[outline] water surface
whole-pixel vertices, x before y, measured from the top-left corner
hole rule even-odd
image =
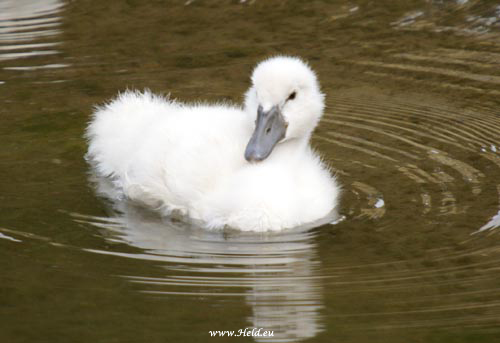
[[[238,341],[385,342],[497,342],[500,335],[500,89],[500,3],[493,1],[242,1],[113,1],[5,0],[0,3],[0,254],[3,262],[0,274],[0,337],[2,342],[190,342],[231,340],[209,337],[209,330],[238,330],[249,326],[274,330],[274,338],[231,338]],[[82,136],[93,107],[127,88],[149,89],[187,101],[197,99],[240,102],[253,66],[264,58],[278,53],[298,55],[308,60],[317,73],[327,98],[326,113],[313,138],[313,144],[333,168],[344,190],[339,211],[344,220],[312,229],[299,229],[279,234],[243,234],[233,231],[209,232],[173,219],[165,220],[123,201],[110,201],[101,197],[83,158],[87,146]]]

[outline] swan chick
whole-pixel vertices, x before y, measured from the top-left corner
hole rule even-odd
[[[324,97],[314,72],[305,62],[296,57],[278,56],[267,59],[256,66],[251,77],[251,85],[246,93],[243,108],[226,104],[185,104],[146,92],[128,91],[96,110],[86,132],[89,145],[87,156],[97,174],[111,180],[116,188],[126,198],[156,209],[165,215],[180,213],[201,226],[216,229],[229,227],[245,231],[278,231],[315,222],[330,215],[337,206],[339,187],[329,169],[310,145],[310,138],[323,113]]]

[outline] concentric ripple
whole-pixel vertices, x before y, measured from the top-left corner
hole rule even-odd
[[[247,327],[274,331],[274,337],[247,337],[247,341],[297,341],[354,343],[377,342],[497,342],[500,334],[500,21],[498,0],[384,1],[303,1],[296,7],[293,1],[122,1],[0,0],[0,23],[1,217],[0,229],[2,342],[146,342],[210,342],[209,330],[237,330]],[[186,100],[240,101],[253,66],[264,57],[281,53],[302,56],[316,71],[327,100],[326,112],[311,142],[335,174],[342,189],[337,222],[272,234],[255,234],[232,231],[207,231],[174,218],[165,218],[95,189],[87,179],[89,167],[83,160],[87,144],[81,136],[94,107],[125,88],[150,89]]]
[[[369,99],[343,98],[334,96],[328,106],[334,110],[325,116],[317,140],[332,146],[333,165],[338,166],[339,157],[343,154],[353,157],[357,156],[365,165],[379,166],[380,171],[393,174],[392,179],[381,185],[378,179],[375,184],[360,183],[359,175],[351,184],[353,194],[365,204],[356,209],[358,214],[375,213],[370,216],[380,217],[388,212],[380,209],[391,205],[390,199],[378,202],[401,190],[394,185],[399,184],[414,190],[412,197],[422,214],[435,215],[436,210],[440,215],[452,215],[460,213],[468,213],[472,204],[460,200],[465,188],[471,196],[493,197],[497,190],[498,179],[494,175],[500,175],[500,158],[497,149],[500,139],[500,120],[497,114],[487,115],[480,111],[469,110],[463,114],[441,107],[433,107],[408,103],[399,103],[392,99]],[[348,165],[340,174],[354,173],[352,166]]]
[[[397,330],[452,326],[477,327],[500,324],[500,302],[495,300],[499,292],[495,270],[500,260],[500,254],[496,245],[484,240],[486,235],[495,235],[499,226],[500,192],[500,159],[497,146],[500,139],[500,117],[494,109],[472,108],[459,112],[451,105],[410,102],[372,95],[368,98],[340,95],[331,97],[326,114],[314,138],[325,158],[336,170],[343,189],[341,213],[345,219],[334,225],[326,225],[317,230],[299,229],[279,234],[244,234],[232,231],[207,231],[175,219],[162,219],[119,198],[106,180],[98,180],[98,193],[113,200],[113,215],[105,218],[72,213],[74,222],[98,229],[108,242],[124,244],[135,249],[107,249],[83,248],[90,253],[160,263],[163,272],[154,274],[120,274],[116,276],[133,284],[140,293],[156,297],[202,297],[217,299],[243,299],[253,311],[247,322],[250,327],[274,330],[275,337],[261,340],[274,341],[300,340],[316,336],[325,329],[325,320],[341,323],[347,331],[359,328],[374,330]],[[380,252],[355,251],[352,258],[337,247],[321,247],[321,242],[336,230],[342,235],[352,235],[357,242],[368,238]],[[326,305],[325,290],[337,297],[336,306],[348,306],[342,300],[351,301],[347,311],[336,312]],[[385,299],[385,307],[359,308],[355,304],[378,303],[378,298]],[[440,240],[452,240],[447,245],[440,244]],[[411,240],[425,240],[422,245]],[[485,217],[485,207],[491,213]],[[482,316],[473,316],[479,310]]]

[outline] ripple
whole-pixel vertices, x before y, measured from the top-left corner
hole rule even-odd
[[[118,275],[139,287],[140,293],[158,296],[198,296],[222,298],[242,297],[252,309],[252,315],[247,319],[252,327],[274,330],[274,337],[268,339],[258,338],[262,341],[277,341],[303,339],[314,336],[323,329],[320,319],[320,312],[323,307],[321,277],[318,273],[319,262],[317,261],[314,234],[307,230],[293,230],[283,234],[257,234],[226,231],[209,231],[174,220],[162,219],[130,204],[124,202],[114,204],[120,208],[115,217],[101,217],[72,214],[75,221],[104,230],[108,241],[115,243],[122,242],[142,252],[130,252],[89,249],[84,250],[93,253],[160,262],[165,275],[161,277],[145,275]]]
[[[477,144],[489,144],[498,140],[498,132],[490,124],[498,124],[498,120],[487,121],[481,116],[460,116],[459,120],[457,115],[448,111],[444,112],[434,108],[421,108],[407,104],[391,104],[389,112],[386,105],[373,103],[369,100],[363,100],[362,104],[357,101],[357,117],[368,122],[398,129],[423,137],[433,138],[445,143],[452,144],[463,149],[469,148],[458,143],[457,139],[473,142]],[[339,109],[351,106],[353,100],[349,100],[349,104],[344,104],[345,100],[341,99],[336,99],[335,107]],[[376,120],[372,119],[375,113],[377,116]],[[412,123],[411,120],[414,120],[420,123]],[[444,125],[449,122],[452,126]],[[424,125],[426,130],[422,132]],[[463,119],[465,118],[471,118],[471,120]]]
[[[63,6],[62,1],[58,0],[29,1],[23,0],[7,0],[0,3],[0,61],[15,60],[58,54],[60,52],[53,48],[61,43],[50,41],[56,36],[60,34],[61,17],[57,15]]]
[[[32,66],[14,67],[5,67],[2,69],[7,70],[13,70],[26,71],[30,71],[42,69],[54,69],[65,68],[69,66],[68,64],[49,64],[45,65]]]
[[[500,30],[500,5],[486,2],[476,1],[459,0],[459,1],[432,1],[426,10],[416,10],[406,13],[399,19],[390,24],[401,30],[420,30],[425,29],[437,32],[451,32],[463,35],[483,35],[492,33]]]
[[[453,106],[407,103],[382,97],[358,98],[336,95],[327,106],[333,110],[326,114],[314,139],[321,143],[322,149],[338,170],[344,190],[344,220],[336,225],[349,228],[349,234],[361,239],[376,240],[371,245],[384,251],[395,244],[398,251],[405,247],[392,242],[435,235],[438,241],[425,242],[415,257],[402,254],[372,262],[378,254],[370,254],[369,262],[321,260],[318,247],[332,228],[326,225],[317,230],[294,230],[280,234],[245,234],[229,231],[207,231],[174,219],[161,219],[129,204],[114,200],[111,217],[72,215],[78,223],[101,230],[102,237],[115,244],[113,249],[84,248],[88,253],[155,262],[161,271],[154,274],[128,273],[115,275],[130,282],[140,294],[157,297],[201,297],[226,301],[243,300],[252,309],[247,321],[251,326],[275,330],[274,340],[299,340],[316,336],[325,329],[323,313],[331,310],[326,307],[325,291],[349,302],[348,311],[331,312],[328,317],[349,329],[389,330],[396,328],[424,328],[463,325],[479,326],[499,324],[500,302],[493,301],[500,291],[494,288],[500,253],[496,245],[486,246],[480,233],[461,240],[455,238],[452,245],[438,245],[439,239],[450,239],[433,231],[448,230],[453,235],[452,227],[482,211],[484,204],[491,204],[493,195],[496,208],[489,219],[475,229],[493,234],[491,230],[499,225],[500,189],[493,176],[500,174],[500,158],[494,148],[498,145],[499,114],[493,108],[469,109],[462,116]],[[372,303],[379,298],[386,299],[382,309],[357,307],[357,303]],[[406,226],[418,231],[420,221],[422,232],[407,232]],[[334,246],[325,250],[337,256]],[[476,310],[485,312],[479,317],[475,316]],[[366,169],[376,177],[366,177]],[[342,300],[335,303],[342,308]]]
[[[391,63],[387,63],[375,61],[357,61],[352,63],[369,66],[375,66],[387,68],[392,69],[397,69],[411,71],[430,73],[470,80],[485,83],[500,84],[500,76],[496,76],[487,74],[481,74],[458,71],[458,70],[449,69],[434,67],[428,67],[415,65],[403,64]]]
[[[22,242],[21,240],[17,239],[2,233],[0,233],[0,239],[3,239],[15,242]]]
[[[453,107],[441,107],[430,104],[413,104],[383,97],[357,98],[334,95],[328,105],[333,111],[326,114],[322,121],[323,125],[317,136],[318,141],[337,146],[332,155],[352,157],[360,153],[367,157],[356,158],[366,164],[368,155],[370,163],[378,164],[377,170],[392,173],[394,182],[401,182],[401,178],[396,176],[394,171],[414,183],[415,186],[405,185],[416,191],[417,198],[412,195],[412,201],[420,204],[420,213],[429,217],[438,216],[454,217],[468,214],[475,206],[464,202],[464,187],[468,189],[473,196],[478,196],[486,191],[491,198],[491,178],[492,172],[500,173],[500,158],[495,150],[500,138],[500,123],[498,112],[491,108],[482,107],[477,111],[472,108],[457,113]],[[350,212],[354,219],[363,214],[369,218],[378,219],[389,216],[393,222],[398,220],[394,217],[395,213],[388,213],[395,203],[399,189],[387,185],[375,184],[357,179],[351,166],[347,166],[351,180],[349,191],[354,194],[357,201],[356,208],[351,208]],[[378,209],[375,205],[380,198],[384,204]],[[336,156],[335,166],[343,165]],[[492,115],[483,115],[487,111]]]
[[[315,337],[333,322],[344,331],[362,332],[411,328],[488,327],[500,324],[500,307],[497,277],[500,252],[496,244],[500,201],[498,141],[498,110],[485,106],[461,110],[445,103],[418,103],[375,96],[365,99],[340,94],[334,97],[314,139],[320,143],[323,154],[337,169],[345,193],[342,199],[344,219],[335,226],[327,225],[314,230],[300,229],[282,233],[253,234],[230,231],[208,231],[174,218],[162,218],[115,197],[98,183],[98,193],[111,200],[108,217],[71,213],[71,220],[108,243],[104,247],[80,246],[76,249],[91,255],[122,259],[127,266],[132,260],[153,268],[121,268],[111,272],[113,277],[122,280],[143,296],[158,299],[189,298],[222,304],[243,302],[248,309],[246,320],[249,326],[274,330],[276,336],[267,341],[292,341]],[[16,239],[16,235],[3,231],[7,235]],[[485,216],[485,207],[492,213]]]

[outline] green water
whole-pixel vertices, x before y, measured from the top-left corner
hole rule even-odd
[[[242,341],[381,342],[497,342],[500,335],[500,51],[500,3],[493,1],[230,1],[118,1],[0,0],[0,261],[0,342],[193,342]],[[299,55],[316,70],[327,99],[326,113],[313,138],[313,144],[333,167],[344,190],[340,208],[343,221],[310,230],[294,230],[281,234],[239,234],[235,232],[209,232],[155,216],[129,204],[109,201],[98,196],[85,158],[86,143],[82,136],[93,108],[127,88],[147,88],[182,100],[241,101],[255,63],[274,54]],[[209,330],[236,330],[255,326],[274,331],[274,337],[210,337]]]

